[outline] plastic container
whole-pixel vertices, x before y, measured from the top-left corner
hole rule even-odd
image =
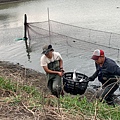
[[[80,94],[80,95],[84,94],[87,88],[89,80],[88,81],[88,76],[84,75],[86,74],[76,73],[76,80],[73,80],[73,72],[66,72],[68,73],[64,73],[63,78],[63,85],[64,91],[73,95],[75,95]]]

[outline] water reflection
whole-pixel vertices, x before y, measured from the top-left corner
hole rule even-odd
[[[9,28],[14,27],[22,26],[23,22],[23,15],[25,11],[26,13],[27,8],[28,10],[27,5],[31,4],[29,3],[33,1],[29,0],[26,0],[26,1],[15,2],[5,3],[0,4],[0,27],[4,26],[3,27],[3,28],[6,27],[8,28],[9,26]]]
[[[8,14],[0,14],[0,21],[6,21],[10,18],[15,18],[15,15],[12,15],[12,16]]]
[[[1,3],[0,6],[0,10],[8,9],[17,7],[22,3],[20,2],[8,2],[10,3],[7,2],[5,3]]]

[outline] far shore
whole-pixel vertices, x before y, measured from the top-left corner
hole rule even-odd
[[[0,0],[0,3],[4,3],[15,2],[25,1],[27,0]]]

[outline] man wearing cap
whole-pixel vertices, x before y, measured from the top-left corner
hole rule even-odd
[[[118,89],[119,85],[118,84],[118,79],[120,76],[120,68],[116,63],[116,62],[109,58],[105,57],[104,52],[103,50],[96,49],[93,53],[93,55],[91,59],[93,59],[95,62],[96,70],[94,74],[90,77],[89,76],[89,81],[94,81],[96,77],[97,78],[98,76],[98,79],[102,84],[103,91],[101,95],[102,99],[103,102],[103,98],[109,105],[114,105],[114,102],[112,97],[114,92]]]
[[[62,87],[62,83],[61,78],[63,74],[64,70],[63,69],[63,61],[61,56],[59,52],[55,52],[53,48],[52,49],[52,45],[46,45],[43,47],[43,51],[42,54],[43,54],[41,58],[40,63],[46,73],[47,77],[48,83],[47,85],[50,90],[53,96],[54,94],[56,97],[60,97],[60,94],[63,95]]]

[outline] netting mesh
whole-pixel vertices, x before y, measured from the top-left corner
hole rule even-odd
[[[29,46],[31,47],[32,51],[41,50],[42,52],[42,49],[41,49],[44,44],[50,44],[54,45],[54,48],[61,53],[64,57],[68,57],[70,62],[71,57],[78,57],[78,58],[83,56],[87,58],[91,56],[91,52],[93,52],[95,48],[96,49],[104,49],[107,55],[116,59],[119,60],[119,51],[120,39],[120,35],[118,34],[107,32],[93,30],[75,26],[70,25],[62,23],[55,21],[51,20],[49,21],[32,23],[28,23],[27,26],[28,30]]]

